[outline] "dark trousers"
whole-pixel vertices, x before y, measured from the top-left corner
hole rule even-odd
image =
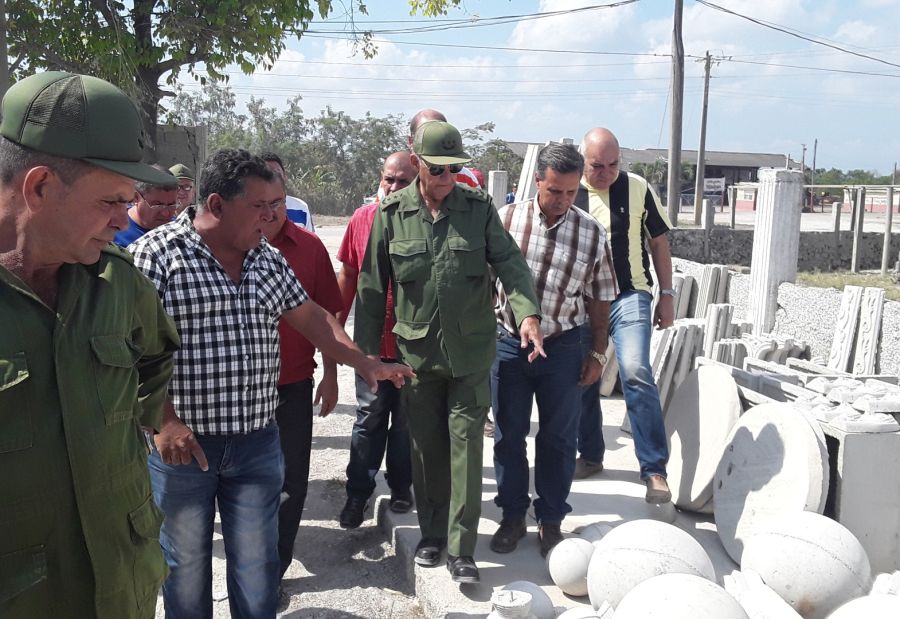
[[[307,495],[312,435],[313,409],[312,397],[313,391],[312,378],[293,383],[278,386],[279,402],[276,412],[276,419],[280,433],[280,442],[283,455],[285,472],[278,518],[279,529],[278,544],[278,551],[282,576],[292,561],[294,545],[305,501]]]
[[[494,446],[494,463],[498,492],[495,502],[503,511],[504,518],[522,518],[531,502],[529,495],[529,465],[526,452],[526,438],[530,432],[533,401],[537,402],[539,421],[535,442],[535,514],[539,522],[558,525],[571,509],[567,500],[574,472],[578,426],[581,410],[581,389],[578,384],[582,361],[579,329],[575,328],[544,341],[547,358],[538,357],[530,364],[527,359],[530,350],[520,348],[520,338],[506,334],[498,339],[496,356],[491,371],[491,389],[495,423]]]
[[[409,492],[411,483],[410,442],[405,414],[400,407],[400,390],[389,381],[379,381],[377,393],[372,393],[367,383],[356,374],[357,417],[352,430],[349,462],[346,470],[347,480],[346,489],[347,495],[368,498],[373,492],[376,485],[375,478],[386,455],[386,479],[392,493],[402,495]]]

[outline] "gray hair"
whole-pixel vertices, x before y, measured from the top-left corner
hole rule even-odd
[[[156,189],[171,190],[175,190],[177,187],[177,180],[171,171],[158,164],[153,164],[152,167],[171,176],[171,183],[160,184],[141,181],[136,182],[135,187],[136,191],[142,195]]]
[[[57,156],[37,151],[20,145],[4,137],[0,137],[0,181],[5,185],[11,183],[18,174],[27,170],[41,166],[45,166],[52,169],[63,181],[66,185],[70,185],[96,167],[92,164],[80,160]]]
[[[565,174],[576,172],[581,175],[584,169],[584,159],[573,144],[568,144],[552,143],[545,146],[539,151],[536,166],[536,174],[538,179],[543,180],[548,167],[558,173]]]

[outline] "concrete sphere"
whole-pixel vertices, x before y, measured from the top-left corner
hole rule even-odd
[[[647,619],[656,618],[677,619],[750,619],[742,607],[730,594],[716,584],[704,578],[688,574],[670,573],[648,579],[634,587],[621,601],[616,608],[615,619]]]
[[[855,599],[841,606],[827,617],[827,619],[895,619],[900,616],[900,597],[893,595],[871,595]]]
[[[715,573],[711,560],[701,545],[689,534],[675,526],[653,520],[635,520],[618,526],[597,543],[588,568],[588,591],[592,605],[596,610],[604,600],[616,608],[626,594],[638,584],[655,576],[670,573],[689,574],[715,581]]]
[[[587,540],[573,537],[562,541],[549,552],[547,559],[547,566],[552,580],[564,593],[578,597],[588,595],[587,576],[589,563],[594,550],[593,544]]]
[[[559,615],[557,619],[607,619],[612,617],[612,612],[610,609],[604,610],[596,610],[591,607],[578,607],[567,610]]]
[[[613,526],[604,522],[596,522],[582,528],[578,533],[580,537],[590,542],[597,542],[613,529]]]
[[[537,619],[554,619],[556,616],[555,608],[550,598],[547,594],[541,587],[533,583],[526,581],[515,581],[502,588],[505,590],[515,590],[525,592],[531,594],[531,613]]]
[[[769,521],[747,540],[742,558],[742,569],[754,570],[769,587],[777,593],[806,619],[823,619],[843,603],[866,594],[871,584],[870,564],[864,549],[851,532],[834,520],[813,512],[799,512],[780,516]]]

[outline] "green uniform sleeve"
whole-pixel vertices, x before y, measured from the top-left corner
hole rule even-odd
[[[487,242],[487,259],[495,271],[503,286],[514,314],[517,327],[526,317],[534,315],[541,318],[540,306],[535,289],[533,276],[518,245],[503,226],[496,209],[489,205],[485,234]]]
[[[131,339],[143,352],[136,365],[139,376],[138,398],[141,408],[139,421],[141,425],[159,430],[162,421],[163,407],[174,366],[173,355],[180,345],[180,340],[174,323],[163,308],[156,289],[145,277],[139,275],[134,327]]]
[[[384,327],[387,292],[391,280],[387,233],[387,215],[382,207],[376,209],[367,249],[359,270],[354,320],[354,341],[365,354],[380,354],[381,338]]]

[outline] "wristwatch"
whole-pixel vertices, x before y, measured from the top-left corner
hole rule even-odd
[[[600,353],[594,350],[590,350],[590,356],[600,364],[604,366],[608,363],[608,359],[605,353]]]
[[[674,298],[676,296],[676,292],[674,289],[670,288],[665,288],[667,289],[661,289],[660,291],[660,295],[667,295]]]

